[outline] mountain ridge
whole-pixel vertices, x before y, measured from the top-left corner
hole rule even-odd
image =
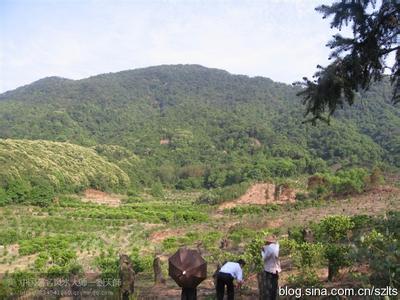
[[[146,74],[150,75],[153,70],[168,69],[172,68],[176,71],[182,70],[190,68],[190,71],[198,71],[219,72],[219,73],[233,76],[237,76],[245,78],[272,81],[269,77],[259,76],[251,76],[243,74],[237,74],[231,73],[225,70],[217,68],[212,68],[208,67],[198,64],[163,64],[161,65],[151,66],[147,67],[124,70],[114,72],[110,72],[102,73],[79,79],[75,79],[67,78],[55,75],[49,76],[44,77],[27,84],[25,84],[14,89],[8,90],[0,94],[0,99],[5,94],[24,88],[34,85],[45,83],[55,84],[56,83],[76,83],[83,82],[94,79],[105,78],[109,76],[117,75],[142,75]],[[284,84],[285,85],[290,86],[290,84],[282,83],[274,81],[276,83]]]
[[[165,65],[113,73],[103,74],[76,81],[55,77],[48,78],[26,87],[0,95],[0,138],[43,140],[67,142],[89,147],[101,144],[118,145],[127,149],[141,158],[141,168],[145,170],[138,181],[150,183],[156,179],[168,184],[191,180],[193,175],[182,175],[189,166],[199,167],[195,177],[207,186],[215,186],[238,182],[246,178],[261,180],[267,176],[290,176],[304,172],[312,173],[338,163],[344,166],[360,166],[371,167],[375,165],[400,166],[400,109],[389,105],[387,101],[391,92],[389,82],[384,81],[361,93],[356,104],[337,113],[330,126],[320,123],[317,127],[304,123],[304,108],[296,95],[300,88],[274,82],[269,78],[233,75],[226,71],[195,65]],[[221,183],[208,183],[212,179]],[[167,177],[159,173],[170,173]]]

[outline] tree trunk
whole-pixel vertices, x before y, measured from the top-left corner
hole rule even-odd
[[[121,254],[120,257],[119,261],[119,265],[120,287],[120,295],[123,300],[128,299],[130,295],[134,294],[134,289],[135,275],[133,263],[131,259],[130,259],[128,255]]]
[[[328,281],[330,281],[330,282],[334,280],[338,273],[338,269],[335,265],[334,267],[334,263],[330,261],[328,261]]]
[[[159,257],[155,257],[153,261],[154,278],[155,284],[165,284],[165,280],[163,276],[162,271],[160,259]]]

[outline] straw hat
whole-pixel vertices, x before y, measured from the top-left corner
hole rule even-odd
[[[275,235],[270,235],[265,238],[265,242],[270,243],[276,243],[277,241],[277,239]]]

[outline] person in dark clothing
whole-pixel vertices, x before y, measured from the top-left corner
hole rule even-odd
[[[182,300],[196,300],[197,298],[197,289],[195,288],[182,288],[181,299]]]
[[[228,300],[234,300],[234,285],[233,281],[236,279],[238,282],[238,287],[240,287],[243,282],[243,271],[242,269],[245,264],[244,260],[241,259],[236,262],[226,262],[221,268],[218,273],[217,278],[217,283],[216,287],[217,295],[217,300],[223,300],[225,291],[225,285],[227,289]]]

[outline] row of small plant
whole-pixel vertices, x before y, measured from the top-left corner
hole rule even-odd
[[[64,216],[72,218],[91,218],[104,220],[105,219],[118,219],[135,220],[139,222],[152,223],[181,223],[204,222],[208,220],[208,215],[192,207],[186,206],[173,206],[165,205],[165,207],[144,205],[143,207],[141,206],[132,207],[128,206],[114,207],[110,207],[100,206],[88,208],[78,208],[65,211]],[[54,210],[58,213],[57,209]]]
[[[82,237],[71,237],[54,237],[40,238],[29,241],[21,241],[19,250],[21,255],[26,255],[36,253],[37,255],[33,263],[26,270],[17,270],[12,273],[6,273],[0,283],[0,299],[6,299],[9,297],[15,297],[29,291],[36,291],[41,288],[40,279],[47,279],[49,283],[60,278],[68,279],[71,274],[83,273],[83,268],[78,262],[76,252],[71,246],[76,242],[80,242]]]

